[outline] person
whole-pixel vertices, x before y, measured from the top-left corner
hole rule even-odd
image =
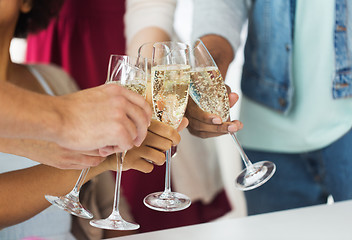
[[[352,5],[350,1],[338,0],[319,1],[315,0],[307,1],[300,0],[267,2],[263,1],[234,1],[228,0],[214,1],[194,0],[193,39],[201,38],[213,56],[223,75],[234,56],[239,45],[239,35],[244,22],[248,18],[248,33],[245,49],[245,59],[242,76],[241,87],[243,95],[240,114],[240,120],[246,125],[238,135],[249,158],[254,162],[266,159],[274,162],[277,166],[277,170],[272,179],[257,189],[245,192],[246,201],[249,215],[326,203],[329,196],[335,201],[342,201],[352,198],[352,191],[350,184],[352,177],[351,145],[352,139],[352,73],[352,46],[351,29],[352,19],[350,15]]]
[[[101,85],[105,82],[108,62],[110,54],[124,54],[125,43],[123,35],[118,31],[111,31],[111,27],[123,29],[124,0],[118,2],[110,0],[106,0],[97,2],[93,0],[85,1],[65,0],[57,17],[51,19],[48,25],[45,29],[28,34],[27,39],[26,63],[50,63],[55,64],[61,67],[75,79],[76,83],[81,89],[92,88]],[[112,148],[105,147],[98,152],[103,156],[105,156],[113,152]],[[101,44],[101,39],[102,35],[105,42],[105,44]],[[115,136],[115,138],[122,139],[122,138]]]
[[[74,150],[98,152],[101,148],[101,155],[105,155],[140,145],[146,135],[147,129],[150,122],[151,112],[149,106],[141,97],[132,94],[118,86],[110,85],[105,85],[68,95],[56,97],[41,95],[19,88],[7,82],[8,77],[5,73],[0,76],[0,126],[0,137],[17,137],[53,141],[64,147]],[[84,168],[97,165],[104,158],[87,157],[76,159],[61,159],[59,163],[48,159],[41,159],[47,164],[61,168]],[[119,119],[120,114],[127,117],[129,124],[122,123]],[[125,105],[117,104],[122,101],[126,101]],[[16,67],[10,71],[17,71]],[[2,5],[8,4],[3,1]]]
[[[213,139],[202,140],[191,135],[186,131],[181,132],[182,140],[177,147],[177,152],[172,161],[172,189],[185,194],[191,198],[192,202],[190,207],[182,211],[170,213],[163,213],[146,208],[142,203],[145,196],[153,192],[161,191],[164,187],[165,168],[161,167],[155,168],[151,174],[145,175],[135,171],[131,171],[124,173],[124,182],[122,182],[124,189],[124,194],[131,207],[131,212],[136,221],[141,225],[140,232],[146,232],[195,224],[211,221],[223,216],[232,209],[226,194],[221,176],[219,162]],[[128,0],[126,3],[125,24],[125,30],[127,54],[132,56],[136,55],[139,48],[142,44],[150,42],[160,42],[174,40],[178,40],[173,27],[175,10],[177,5],[177,0],[152,1],[148,0]],[[203,112],[197,107],[193,101],[189,101],[187,111],[195,115]],[[221,125],[226,128],[231,125],[232,131],[236,131],[242,126],[239,121],[225,123],[227,124]],[[239,98],[235,93],[230,93],[232,107]],[[194,119],[187,117],[191,122]]]
[[[55,64],[61,67],[73,77],[80,89],[84,89],[98,86],[104,83],[106,79],[109,59],[111,54],[124,54],[125,50],[125,39],[123,34],[123,17],[125,10],[125,0],[65,0],[61,9],[57,17],[52,19],[47,28],[37,32],[29,34],[27,38],[27,47],[25,61],[28,63],[44,63]],[[121,211],[129,212],[129,207],[127,203],[120,207]],[[138,232],[138,231],[124,231],[124,234],[132,234]],[[121,193],[121,199],[125,200],[123,190]],[[127,157],[133,153],[129,151]]]
[[[38,164],[37,159],[49,158],[58,159],[79,159],[84,154],[99,154],[95,152],[85,152],[65,148],[54,142],[34,138],[22,138],[18,137],[0,137],[0,182],[0,239],[20,239],[31,236],[60,239],[74,239],[71,233],[71,215],[49,204],[44,198],[44,194],[57,195],[63,195],[71,190],[80,173],[77,169],[64,170],[43,164]],[[72,91],[77,91],[77,87],[74,82],[66,73],[56,66],[52,65],[30,65],[16,64],[12,62],[9,53],[10,41],[16,32],[16,36],[25,36],[27,31],[32,31],[38,27],[43,27],[58,8],[57,1],[4,0],[0,4],[0,31],[4,33],[0,39],[1,50],[0,55],[1,66],[0,75],[6,77],[7,83],[39,94],[59,95],[68,96]],[[124,170],[135,169],[146,173],[152,171],[154,164],[164,164],[164,151],[179,142],[180,137],[176,130],[160,122],[152,121],[145,138],[139,146],[129,150],[124,163]],[[104,174],[108,171],[116,170],[116,158],[113,154],[108,156],[104,161],[90,170],[86,180],[95,179],[101,183],[92,182],[89,187],[89,191],[98,191],[87,196],[99,197],[104,205],[99,207],[105,208],[105,212],[111,212],[112,201],[111,197],[97,196],[102,191],[104,185],[113,185],[111,174]],[[138,95],[126,90],[126,96],[138,99]],[[121,93],[126,89],[114,87],[110,89]],[[187,123],[186,118],[182,123],[179,130],[185,127]],[[31,18],[30,25],[26,25],[27,17]],[[117,98],[127,105],[129,104],[121,98]],[[107,121],[107,118],[102,117],[101,121]],[[141,97],[142,107],[145,101]],[[147,111],[141,115],[149,115]],[[100,96],[105,92],[100,90]],[[138,108],[133,110],[137,114]]]

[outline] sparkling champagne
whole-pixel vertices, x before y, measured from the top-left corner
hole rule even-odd
[[[142,83],[135,83],[124,85],[124,87],[144,97],[146,96],[146,84]]]
[[[227,121],[229,118],[229,102],[228,97],[227,90],[220,72],[217,67],[200,67],[191,71],[190,95],[195,102],[203,111],[218,115],[222,118],[223,121]]]
[[[126,88],[128,88],[127,89],[139,94],[140,95],[144,97],[146,97],[146,83],[145,83],[142,81],[135,80],[137,81],[135,82],[133,82],[123,85],[121,83],[117,81],[112,81],[108,83],[112,83],[117,84]]]
[[[188,101],[188,96],[190,81],[190,65],[160,65],[152,68],[152,100],[154,112],[158,120],[164,122],[173,127],[177,128],[181,121],[184,115]]]

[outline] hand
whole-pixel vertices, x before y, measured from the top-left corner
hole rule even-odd
[[[135,93],[115,84],[109,84],[85,90],[65,96],[59,97],[58,111],[62,119],[61,137],[57,142],[62,146],[73,150],[88,151],[100,149],[105,149],[105,153],[121,152],[130,149],[134,146],[140,146],[147,134],[147,129],[150,123],[152,113],[150,107],[143,97]]]
[[[60,146],[56,143],[38,140],[7,138],[0,138],[0,151],[8,153],[26,157],[34,161],[40,162],[40,163],[54,167],[62,169],[81,169],[93,166],[96,166],[102,162],[105,158],[100,156],[98,151],[81,152],[67,149]]]
[[[225,134],[229,132],[235,132],[242,129],[243,125],[240,121],[236,120],[229,122],[223,122],[219,116],[205,112],[198,107],[194,101],[190,97],[187,107],[185,116],[188,118],[189,122],[188,129],[191,134],[202,138],[206,138],[219,136]],[[232,90],[226,85],[228,92],[229,98],[230,108],[233,107],[238,100],[239,97],[236,93],[230,92]]]
[[[147,136],[144,141],[140,147],[135,147],[128,151],[125,157],[123,165],[123,170],[134,169],[146,173],[152,172],[154,165],[160,165],[164,164],[165,160],[165,151],[176,145],[180,142],[180,134],[176,131],[180,131],[187,126],[188,121],[185,117],[177,130],[166,124],[153,119],[148,130]],[[108,157],[109,167],[112,170],[116,170],[116,158],[115,154]]]

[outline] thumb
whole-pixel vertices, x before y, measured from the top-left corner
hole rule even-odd
[[[232,92],[228,94],[229,98],[230,109],[232,107],[233,107],[238,100],[239,98],[238,94],[237,94],[233,92]]]
[[[187,127],[189,122],[187,118],[185,117],[184,116],[180,124],[177,129],[178,132],[182,131],[183,129]]]

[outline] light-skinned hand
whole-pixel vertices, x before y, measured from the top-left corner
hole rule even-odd
[[[135,146],[140,146],[147,134],[147,129],[150,124],[151,116],[152,112],[148,104],[143,97],[121,86],[114,84],[108,84],[67,95],[59,98],[60,103],[58,111],[62,117],[62,125],[60,134],[61,138],[56,141],[60,145],[70,149],[82,151],[90,151],[104,148],[111,149],[111,152],[121,152],[130,149]]]

